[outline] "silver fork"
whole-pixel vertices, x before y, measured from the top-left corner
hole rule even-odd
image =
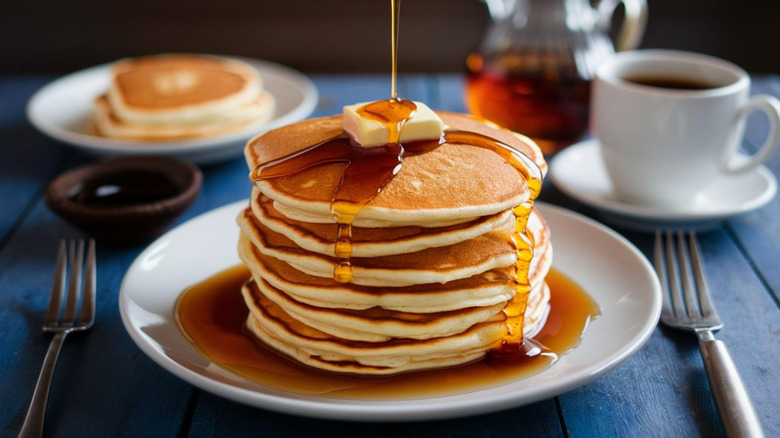
[[[42,436],[47,401],[52,378],[60,350],[67,335],[72,332],[86,330],[93,326],[95,314],[95,275],[96,271],[95,260],[95,242],[90,238],[84,269],[82,294],[82,265],[84,265],[84,241],[70,242],[68,254],[70,271],[66,277],[66,240],[60,241],[53,284],[43,331],[55,333],[47,352],[26,417],[18,437],[38,437]],[[64,311],[62,311],[63,295],[67,278],[67,298]]]
[[[722,327],[722,323],[713,305],[703,272],[698,243],[693,232],[689,233],[687,245],[682,231],[678,231],[676,240],[671,232],[667,232],[665,238],[660,231],[656,231],[655,246],[655,267],[661,281],[664,292],[661,320],[665,325],[678,329],[693,331],[698,337],[702,356],[716,404],[728,437],[764,437],[760,423],[736,368],[724,343],[714,338],[713,331],[718,330]],[[691,281],[691,273],[695,279]]]

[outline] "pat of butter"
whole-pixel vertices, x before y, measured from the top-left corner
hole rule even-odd
[[[359,115],[358,110],[368,103],[353,104],[343,107],[343,123],[345,131],[357,142],[364,147],[384,146],[388,143],[389,132],[385,125],[377,121],[363,118]],[[423,103],[415,101],[416,109],[414,114],[404,125],[401,130],[400,141],[402,143],[418,140],[440,138],[444,129],[444,124],[434,111]]]

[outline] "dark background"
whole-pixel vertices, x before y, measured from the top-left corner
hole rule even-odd
[[[388,72],[390,68],[390,2],[386,0],[114,0],[0,0],[0,73],[64,73],[130,56],[174,51],[237,55],[276,61],[307,72]],[[780,0],[648,0],[649,10],[648,27],[641,47],[686,49],[716,55],[737,63],[754,73],[780,72]],[[489,21],[485,4],[478,0],[402,0],[399,66],[400,72],[461,72],[466,55],[478,42]]]

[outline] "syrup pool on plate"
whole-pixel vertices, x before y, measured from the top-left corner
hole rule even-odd
[[[463,366],[380,377],[336,374],[323,372],[296,363],[262,346],[243,328],[248,312],[241,294],[241,285],[250,278],[250,272],[241,265],[221,272],[187,289],[179,298],[176,308],[176,319],[183,333],[202,354],[218,365],[259,384],[294,393],[349,398],[393,399],[439,396],[492,387],[536,374],[552,366],[557,357],[576,347],[589,323],[600,314],[598,306],[588,294],[571,279],[554,269],[545,278],[551,290],[550,308],[544,327],[530,339],[534,344],[543,347],[544,353],[520,362],[499,360],[489,357]]]

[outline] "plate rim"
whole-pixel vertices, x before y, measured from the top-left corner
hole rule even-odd
[[[45,84],[34,93],[26,103],[26,116],[30,124],[43,134],[53,139],[97,155],[116,154],[140,154],[144,153],[159,154],[181,154],[202,152],[241,140],[245,141],[254,136],[265,131],[304,119],[315,110],[319,99],[319,92],[313,81],[303,73],[288,66],[265,60],[225,55],[196,54],[244,61],[257,68],[261,75],[266,74],[274,75],[276,79],[284,81],[301,94],[301,102],[291,110],[274,118],[260,126],[251,126],[236,132],[232,132],[224,135],[194,139],[146,142],[135,140],[113,139],[72,131],[50,122],[47,118],[41,116],[40,105],[53,94],[62,90],[71,82],[97,75],[106,75],[113,62],[97,65],[63,75]]]
[[[597,149],[601,147],[597,138],[591,138],[574,144],[560,152],[555,156],[550,164],[549,176],[554,185],[564,193],[572,198],[596,209],[617,215],[662,223],[672,223],[679,224],[704,222],[721,220],[755,210],[762,207],[771,201],[777,192],[777,180],[772,172],[762,164],[752,170],[765,180],[768,188],[749,202],[743,203],[737,208],[720,211],[698,211],[692,210],[684,211],[667,210],[660,208],[627,203],[611,199],[595,198],[575,189],[560,176],[560,163],[565,162],[568,157],[589,148]]]
[[[614,351],[610,360],[596,368],[564,377],[554,385],[533,388],[527,396],[519,397],[513,392],[496,395],[475,401],[471,395],[483,392],[490,392],[528,379],[523,379],[494,387],[450,395],[422,398],[391,400],[363,400],[302,395],[269,388],[267,392],[259,392],[244,388],[229,385],[187,368],[159,352],[142,335],[129,316],[128,278],[133,268],[141,262],[146,254],[165,242],[171,233],[183,230],[185,226],[194,227],[195,221],[208,215],[220,215],[243,208],[248,201],[242,200],[206,212],[180,225],[159,238],[140,253],[128,269],[120,287],[119,296],[120,316],[127,332],[139,348],[156,363],[179,378],[201,389],[221,397],[251,406],[268,410],[307,417],[357,421],[390,421],[433,420],[482,414],[524,405],[564,393],[588,383],[614,368],[641,348],[651,336],[657,324],[661,308],[660,284],[650,263],[638,249],[625,238],[613,230],[595,221],[570,210],[544,203],[537,203],[543,214],[553,214],[586,226],[609,237],[636,256],[644,271],[650,274],[652,294],[648,299],[651,305],[640,330],[629,342]]]

